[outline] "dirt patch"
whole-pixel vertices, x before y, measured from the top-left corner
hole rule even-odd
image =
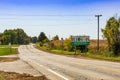
[[[0,62],[10,62],[18,60],[20,58],[16,57],[12,58],[13,57],[0,57]]]
[[[29,74],[24,73],[22,74],[14,72],[8,72],[0,71],[0,80],[48,80],[44,75],[40,76],[33,76]],[[8,62],[12,62],[20,59],[17,57],[0,57],[0,63]]]
[[[13,72],[8,72],[0,71],[0,80],[49,80],[44,76],[42,76],[38,77],[40,76],[35,77],[31,75],[27,74],[23,73],[25,74],[21,74]]]

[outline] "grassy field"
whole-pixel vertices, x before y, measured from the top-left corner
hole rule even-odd
[[[5,55],[16,54],[17,53],[17,49],[15,48],[0,48],[0,56]]]
[[[0,49],[2,47],[9,47],[9,45],[0,45]],[[20,45],[16,44],[13,44],[12,47],[18,47]]]
[[[17,53],[17,49],[15,48],[9,48],[9,46],[7,45],[0,45],[0,56],[5,55],[16,54]],[[18,47],[20,45],[12,45],[12,47]]]

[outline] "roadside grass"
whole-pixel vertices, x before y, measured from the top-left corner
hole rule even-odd
[[[82,57],[95,59],[104,60],[111,61],[120,62],[120,56],[108,56],[100,54],[98,54],[96,53],[97,54],[93,53],[89,52],[89,51],[85,53],[81,53],[80,51],[77,51],[75,55],[75,52],[71,52],[62,50],[52,49],[46,48],[45,46],[41,47],[40,48],[39,44],[36,44],[36,48],[37,48],[44,51],[57,54],[62,55],[69,55],[71,57],[81,58]]]
[[[17,53],[17,49],[15,48],[0,48],[0,56],[5,55],[16,54]]]
[[[104,60],[113,61],[120,62],[120,56],[107,56],[99,54],[94,54],[87,52],[89,53],[83,54],[81,55],[83,56],[96,59]]]
[[[39,46],[39,44],[36,44],[35,47],[41,50],[52,53],[63,55],[74,55],[75,53],[76,52],[71,52],[58,49],[51,49],[47,48],[44,46],[40,47],[42,46]]]
[[[17,54],[17,48],[9,48],[9,46],[7,45],[0,45],[0,56],[13,54]],[[13,45],[11,46],[13,47],[18,47],[20,45],[15,44]]]
[[[2,47],[9,47],[9,45],[0,45],[0,49]],[[16,44],[13,44],[12,47],[18,47],[20,45]]]
[[[70,55],[74,55],[76,53],[67,51],[61,50],[57,50],[53,49],[55,50],[50,50],[50,52],[58,54]]]

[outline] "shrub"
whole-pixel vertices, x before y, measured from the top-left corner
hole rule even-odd
[[[118,56],[120,52],[120,43],[118,42],[117,42],[113,44],[113,51],[115,56]]]

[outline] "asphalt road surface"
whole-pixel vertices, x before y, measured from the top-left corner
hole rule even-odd
[[[23,45],[18,48],[20,54],[19,55],[20,58],[28,63],[34,68],[38,71],[44,74],[48,79],[53,80],[120,80],[120,63],[114,62],[103,61],[97,60],[80,59],[68,57],[59,55],[51,54],[47,52],[41,51],[33,47],[33,45]]]

